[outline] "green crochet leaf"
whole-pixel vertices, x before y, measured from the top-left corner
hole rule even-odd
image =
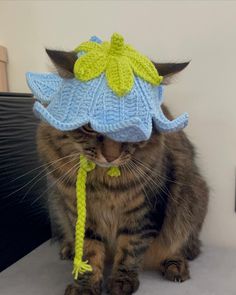
[[[104,52],[108,53],[108,52],[110,48],[110,43],[108,41],[104,41],[104,42],[100,44],[102,49],[103,51],[104,49]]]
[[[133,74],[132,69],[129,64],[129,62],[127,58],[123,56],[124,57],[117,57],[111,56],[109,59],[106,70],[106,76],[108,83],[109,87],[119,96],[123,96],[130,92],[133,86],[134,82],[134,78]]]
[[[77,60],[74,65],[74,74],[76,78],[82,81],[88,81],[97,77],[101,75],[105,70],[107,63],[106,55],[101,52],[96,51],[98,50],[93,50],[87,54],[83,56],[82,56],[78,59]]]
[[[123,37],[115,32],[111,38],[111,42],[96,43],[91,41],[85,42],[78,46],[75,50],[77,52],[84,51],[86,54],[78,58],[74,65],[74,73],[76,78],[82,81],[88,81],[97,77],[105,72],[109,87],[119,96],[125,95],[130,92],[134,84],[134,74],[153,85],[159,85],[162,80],[152,62],[145,56],[136,51],[134,48],[129,45],[125,45]]]
[[[155,67],[151,61],[145,56],[141,54],[135,50],[130,46],[125,46],[125,54],[128,58],[131,66],[135,74],[140,77],[144,80],[154,85],[159,85],[161,82],[163,78],[159,75]]]
[[[83,51],[88,52],[94,50],[96,50],[100,52],[102,47],[101,46],[100,44],[95,42],[89,41],[85,42],[84,42],[75,48],[74,51],[78,53],[78,52]]]

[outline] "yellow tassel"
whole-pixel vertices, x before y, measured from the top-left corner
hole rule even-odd
[[[92,272],[92,268],[90,264],[89,266],[87,259],[86,261],[78,260],[75,258],[74,259],[74,265],[72,274],[74,275],[74,279],[76,280],[78,279],[78,275],[80,274],[84,274],[86,272]]]
[[[80,167],[78,171],[76,183],[76,188],[77,210],[77,219],[75,231],[75,250],[74,265],[72,274],[73,274],[75,280],[77,280],[79,274],[83,274],[86,272],[92,272],[92,267],[88,263],[88,261],[82,261],[83,257],[84,239],[85,234],[86,212],[86,187],[87,173],[91,171],[95,168],[95,163],[87,160],[85,156],[80,155]],[[107,173],[110,176],[115,177],[120,176],[120,171],[118,167],[110,167]]]

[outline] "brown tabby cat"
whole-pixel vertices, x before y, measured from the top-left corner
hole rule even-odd
[[[95,169],[88,174],[87,187],[87,210],[86,235],[84,251],[85,257],[92,266],[93,272],[81,276],[73,285],[69,285],[65,291],[65,295],[101,295],[105,260],[109,257],[113,257],[113,267],[108,283],[108,292],[113,295],[126,295],[134,293],[139,287],[138,273],[140,269],[153,269],[160,270],[166,279],[177,282],[182,282],[189,278],[188,259],[192,260],[199,254],[200,250],[199,234],[206,214],[208,201],[208,188],[195,163],[195,156],[193,147],[184,132],[170,133],[163,134],[154,129],[151,137],[148,141],[137,143],[122,143],[116,142],[96,132],[88,124],[77,130],[66,132],[61,132],[42,122],[38,130],[38,148],[43,161],[48,164],[49,180],[53,189],[49,197],[49,204],[52,222],[56,227],[56,231],[61,243],[61,259],[73,258],[75,224],[77,219],[75,185],[80,152],[97,164]],[[76,57],[76,53],[47,50],[60,75],[69,79],[73,77],[73,67]],[[180,64],[155,64],[160,75],[164,76],[164,82],[170,76],[184,69],[188,63]],[[107,177],[107,167],[114,164],[119,166],[121,170],[121,177]],[[163,106],[164,113],[171,119],[169,111]]]

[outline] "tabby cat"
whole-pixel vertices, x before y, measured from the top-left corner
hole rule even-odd
[[[41,123],[38,129],[38,150],[42,159],[48,166],[48,174],[49,186],[52,190],[48,197],[49,206],[52,224],[61,245],[60,255],[63,260],[73,258],[75,224],[77,218],[75,185],[80,153],[97,164],[95,170],[89,172],[87,182],[87,209],[86,232],[84,251],[85,258],[92,265],[93,271],[82,276],[65,290],[65,295],[80,295],[84,294],[97,295],[101,294],[105,261],[111,258],[113,266],[107,284],[107,291],[113,295],[126,295],[134,293],[139,288],[139,270],[144,269],[159,270],[166,279],[176,282],[183,282],[189,278],[188,260],[196,258],[200,252],[199,234],[206,214],[208,201],[208,188],[195,163],[195,157],[194,148],[183,131],[163,134],[153,128],[152,135],[148,141],[136,143],[122,143],[116,142],[93,130],[89,124],[73,131],[62,132],[53,128],[45,123]],[[76,53],[51,50],[46,50],[61,76],[68,79],[73,78],[73,66],[77,58]],[[184,69],[188,63],[170,64],[155,64],[160,75],[164,76],[163,84],[171,76]],[[111,177],[107,175],[107,167],[118,164],[121,171],[121,177]],[[167,108],[163,105],[163,111],[169,119],[173,119]]]

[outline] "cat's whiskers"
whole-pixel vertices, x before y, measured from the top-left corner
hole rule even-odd
[[[138,176],[141,176],[139,175],[138,175],[136,169],[135,171],[135,167],[134,167],[132,162],[129,162],[127,167],[130,167],[128,168],[131,174],[132,175],[133,175],[135,181],[137,184],[137,180],[142,187],[142,190],[145,195],[145,196],[150,207],[152,206],[152,202],[151,204],[150,199],[146,191],[145,187],[141,182],[140,178]]]
[[[173,201],[176,201],[173,197],[171,193],[168,189],[167,187],[163,188],[163,181],[162,183],[158,177],[158,175],[154,175],[157,177],[157,180],[156,177],[154,182],[154,176],[152,177],[148,174],[146,174],[134,161],[133,164],[135,164],[136,169],[138,169],[143,173],[143,177],[148,179],[153,185],[156,189],[157,190],[150,190],[155,193],[157,193],[160,189],[166,196],[170,195],[168,196],[172,197]],[[149,187],[149,189],[152,188],[150,184],[151,183],[148,183]],[[163,197],[160,195],[158,196],[162,198],[163,202],[164,201]],[[149,171],[153,172],[152,170]]]
[[[37,178],[45,172],[48,168],[54,164],[56,163],[54,162],[60,162],[58,161],[64,159],[62,158],[58,159],[55,161],[51,161],[53,162],[49,164],[51,165],[49,165],[44,169],[38,173],[35,177],[22,186],[16,190],[7,195],[5,198],[7,198],[13,195],[29,185],[30,184]],[[33,186],[43,178],[47,176],[49,174],[47,173],[42,176],[35,182]],[[57,167],[57,168],[52,171],[55,171],[57,169],[61,168],[59,167]],[[69,163],[67,162],[65,163],[63,164],[65,165]],[[73,158],[70,162],[74,161],[74,160]],[[32,185],[30,188],[32,189]],[[23,200],[25,197],[24,195]],[[75,156],[77,155],[72,155]],[[27,172],[26,174],[28,174]],[[27,192],[28,194],[28,191]]]
[[[166,180],[172,183],[183,186],[190,187],[194,189],[197,186],[194,184],[190,184],[182,182],[176,181],[162,175],[160,175],[157,171],[157,175],[158,177],[164,179],[162,180]],[[152,170],[150,167],[146,166],[150,164],[145,163],[134,157],[133,157],[136,161],[146,169],[149,169],[151,172]],[[199,189],[201,189],[200,187]]]
[[[149,175],[144,172],[140,167],[136,166],[134,162],[133,163],[133,164],[136,170],[140,172],[138,173],[145,179],[147,179],[146,186],[152,194],[153,195],[155,196],[155,204],[156,206],[157,198],[159,197],[163,199],[163,197],[162,196],[157,194],[159,190],[162,190],[161,186],[160,186],[161,184],[158,179],[154,179],[158,181],[157,182]]]
[[[152,168],[149,166],[150,165],[146,163],[135,157],[132,158],[139,163],[144,168],[150,171],[151,172],[152,172]],[[173,180],[168,178],[168,177],[162,175],[157,172],[156,172],[158,177],[163,179],[164,180],[168,180],[170,182],[175,183],[181,185],[189,185],[184,183],[178,182]]]
[[[60,169],[65,166],[69,164],[75,160],[74,158],[70,160],[65,163],[59,167],[56,168],[50,171],[37,179],[38,180],[34,182],[26,192],[22,198],[23,201],[27,195],[31,190],[39,181],[45,177],[47,177],[51,174],[58,169]],[[35,178],[37,177],[33,178],[33,181]],[[48,168],[49,167],[45,168],[48,169]]]
[[[68,155],[58,159],[54,160],[50,162],[48,162],[37,167],[19,176],[14,179],[13,179],[8,183],[11,183],[31,173],[36,170],[40,169],[46,166],[47,166],[47,168],[56,163],[60,161],[65,159],[65,158],[77,156],[79,155],[79,153],[75,153],[75,154]],[[45,168],[44,171],[46,170]]]
[[[76,171],[77,171],[80,166],[80,163],[78,163],[73,166],[65,173],[55,181],[49,186],[48,186],[46,190],[41,193],[38,198],[35,199],[33,203],[32,201],[32,205],[36,202],[41,198],[42,198],[45,193],[46,193],[54,186],[60,181],[62,181],[74,168],[76,173]]]
[[[145,186],[143,186],[142,191],[144,193],[145,197],[145,201],[147,202],[147,207],[148,205],[149,209],[153,208],[153,204],[150,199],[147,192],[146,191]],[[127,168],[131,170],[130,171],[133,176],[135,181],[138,180],[142,187],[142,184],[140,179],[139,179],[135,173],[136,173],[133,166],[132,167],[132,162],[130,162],[129,165],[126,165],[130,168]],[[140,219],[139,224],[141,227],[141,222],[142,222]]]

